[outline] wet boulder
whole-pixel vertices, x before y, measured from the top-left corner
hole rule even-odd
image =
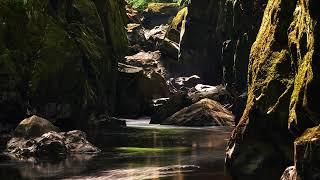
[[[30,117],[25,119],[22,121],[20,123],[16,128],[14,132],[14,136],[19,137],[27,138],[34,137],[40,137],[41,135],[51,131],[59,132],[60,131],[58,127],[54,126],[51,122],[43,118],[34,115]]]
[[[33,138],[24,138],[14,137],[7,143],[7,147],[5,151],[7,153],[12,157],[21,159],[33,157],[47,158],[62,159],[66,157],[67,153],[67,149],[63,141],[63,137],[56,132],[52,131],[47,133],[46,133],[39,137]]]
[[[200,101],[175,113],[160,124],[167,125],[190,126],[232,126],[234,123],[234,117],[231,112],[224,108],[222,105],[215,101],[208,99],[204,99]]]
[[[63,141],[69,153],[84,154],[82,153],[86,154],[97,153],[101,151],[87,140],[87,136],[85,132],[77,130],[73,130],[73,131],[59,133],[63,138],[64,136],[64,141]]]
[[[31,157],[42,158],[57,159],[61,159],[65,158],[67,154],[74,153],[97,153],[101,151],[88,141],[85,133],[81,131],[77,130],[66,132],[59,132],[59,129],[51,124],[48,120],[41,118],[37,116],[33,116],[22,121],[15,130],[14,135],[8,142],[6,146],[5,152],[14,158],[23,159]]]
[[[31,138],[26,138],[14,137],[7,143],[7,147],[5,151],[6,153],[14,158],[23,159],[27,159],[33,157],[40,159],[64,159],[69,154],[85,154],[98,153],[101,151],[93,145],[88,141],[84,132],[77,130],[73,131],[65,132],[60,132],[60,133],[52,131],[44,134],[39,137]]]
[[[152,114],[150,123],[153,124],[159,124],[163,122],[166,119],[178,111],[192,104],[192,100],[188,97],[187,93],[182,92],[178,92],[170,96],[170,98],[164,102],[161,106],[155,107],[154,113]]]

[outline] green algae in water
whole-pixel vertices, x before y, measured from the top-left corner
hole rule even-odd
[[[150,148],[132,147],[117,147],[119,148],[115,148],[115,150],[123,154],[137,154],[154,153],[159,153],[176,152],[185,152],[190,150],[192,148],[184,147],[179,147],[161,148]]]

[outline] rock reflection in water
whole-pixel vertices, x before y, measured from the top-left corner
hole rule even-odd
[[[80,173],[87,169],[87,165],[90,160],[95,157],[95,155],[85,154],[79,155],[73,155],[68,157],[62,161],[41,161],[37,159],[33,158],[29,158],[28,160],[24,161],[18,161],[18,162],[14,160],[10,161],[5,164],[1,164],[0,170],[5,170],[10,168],[18,170],[20,176],[24,178],[21,179],[34,179],[53,178],[57,178],[62,175],[75,175]],[[9,178],[13,175],[0,171],[2,176],[3,173],[10,179],[16,179],[15,177]],[[16,178],[19,179],[21,178]]]
[[[106,179],[119,180],[136,180],[155,179],[163,177],[178,176],[180,177],[176,179],[183,179],[183,173],[193,172],[199,170],[200,168],[199,166],[191,165],[172,165],[174,166],[156,167],[146,167],[127,169],[121,169],[106,171],[104,171],[92,176],[83,176],[77,177],[67,178],[67,180],[75,179],[79,179],[102,180]]]
[[[128,120],[128,128],[120,132],[96,132],[87,136],[93,137],[90,141],[101,149],[103,152],[94,157],[81,155],[69,157],[65,161],[59,162],[34,161],[30,162],[19,162],[7,160],[0,161],[0,175],[8,178],[6,179],[15,179],[11,173],[6,173],[7,170],[20,172],[15,174],[20,176],[18,179],[74,179],[139,180],[147,179],[160,180],[209,180],[213,179],[220,180],[229,180],[224,175],[224,153],[226,144],[231,132],[231,128],[217,128],[211,127],[193,128],[153,125],[149,125],[147,120],[138,120],[132,121]]]

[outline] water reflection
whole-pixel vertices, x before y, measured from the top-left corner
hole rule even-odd
[[[224,165],[224,152],[227,139],[230,135],[231,128],[185,128],[169,126],[149,125],[147,120],[134,121],[128,120],[128,129],[121,132],[95,132],[90,135],[93,142],[103,149],[103,153],[96,156],[70,156],[65,161],[59,162],[34,161],[22,162],[4,160],[0,162],[0,175],[9,179],[101,179],[124,180],[141,180],[145,179],[160,180],[190,180],[199,179],[204,180],[208,179],[225,180],[230,179],[224,176],[223,163]]]

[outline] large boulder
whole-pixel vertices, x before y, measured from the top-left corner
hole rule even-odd
[[[79,0],[75,1],[53,0],[28,0],[24,1],[16,0],[1,0],[0,5],[0,106],[0,121],[4,120],[17,123],[28,114],[38,114],[45,118],[57,120],[55,123],[66,129],[70,129],[74,127],[85,128],[90,114],[113,110],[115,93],[116,61],[122,58],[127,46],[127,40],[124,28],[125,17],[124,6],[124,0]]]
[[[175,113],[184,108],[191,105],[192,104],[192,100],[189,98],[187,93],[183,92],[177,92],[170,96],[170,98],[164,102],[164,103],[157,107],[156,106],[153,114],[152,114],[150,123],[153,124],[159,124],[163,122],[166,119]]]
[[[196,103],[177,112],[162,122],[161,124],[166,125],[190,126],[232,126],[234,123],[234,117],[231,112],[224,108],[222,105],[215,101],[208,99],[203,99]]]
[[[68,154],[87,154],[98,153],[101,151],[93,145],[88,141],[84,132],[77,130],[73,130],[75,131],[63,132],[60,133],[52,131],[44,134],[39,137],[31,138],[22,138],[14,137],[7,143],[7,147],[5,151],[6,153],[14,158],[23,159],[27,159],[33,157],[39,159],[65,159]]]
[[[194,87],[189,89],[187,88],[182,88],[178,90],[173,86],[173,94],[165,102],[160,105],[156,107],[151,117],[151,122],[149,123],[155,124],[159,124],[163,122],[163,121],[182,109],[191,105],[203,99],[209,99],[220,102],[225,106],[231,106],[231,104],[235,103],[234,97],[227,91],[226,87],[220,85],[218,86],[214,86],[198,84]],[[240,106],[234,104],[235,108]],[[233,105],[232,108],[233,110]]]
[[[119,75],[117,96],[118,100],[117,101],[117,116],[124,116],[135,117],[143,115],[148,109],[153,99],[165,97],[169,97],[169,89],[167,84],[163,76],[158,73],[153,71],[147,74],[141,67],[137,67],[123,64],[119,62]]]
[[[255,42],[252,47],[250,56],[248,82],[248,98],[246,108],[240,122],[234,131],[227,148],[226,166],[231,175],[239,180],[246,179],[255,179],[268,180],[279,179],[286,168],[293,164],[294,158],[293,147],[295,138],[299,137],[308,128],[319,125],[320,113],[319,106],[320,98],[318,94],[320,86],[319,70],[319,53],[320,49],[319,44],[320,31],[319,24],[320,15],[318,9],[320,2],[312,0],[308,1],[298,0],[269,0],[264,15],[261,27]],[[296,167],[299,174],[300,167]]]
[[[25,119],[19,123],[14,132],[14,136],[17,137],[22,137],[26,138],[35,137],[40,137],[41,135],[51,131],[59,132],[60,131],[58,127],[54,126],[51,122],[43,118],[34,115],[30,117]]]

